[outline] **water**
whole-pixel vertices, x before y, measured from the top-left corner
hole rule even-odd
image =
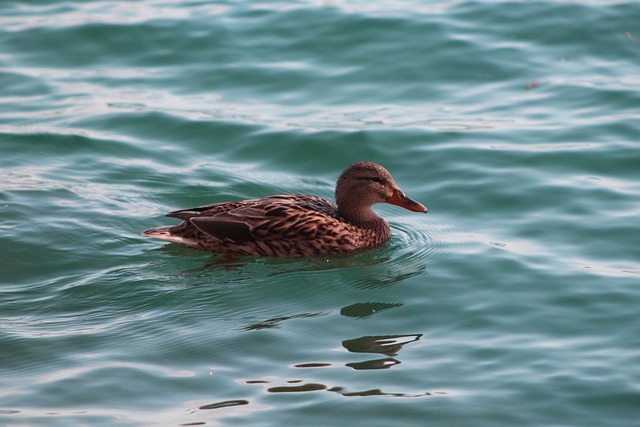
[[[0,4],[0,425],[138,425],[569,426],[636,426],[640,415],[640,336],[636,321],[640,298],[640,109],[640,8],[635,1],[456,1],[330,2],[285,0],[277,2],[35,1]],[[298,191],[331,198],[335,179],[346,166],[362,159],[386,165],[406,193],[431,209],[426,216],[383,205],[377,210],[391,223],[394,236],[387,246],[349,258],[300,260],[248,259],[226,262],[215,256],[141,237],[139,233],[148,227],[175,223],[164,212],[212,202]]]

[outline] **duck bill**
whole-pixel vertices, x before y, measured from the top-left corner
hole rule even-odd
[[[403,192],[399,190],[395,190],[391,197],[387,198],[385,202],[392,204],[402,207],[411,211],[418,212],[427,213],[428,209],[423,205],[417,202],[406,196]]]

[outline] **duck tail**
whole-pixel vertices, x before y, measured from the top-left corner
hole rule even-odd
[[[158,239],[167,241],[181,245],[189,247],[198,247],[198,243],[194,239],[174,233],[174,227],[170,226],[166,227],[157,227],[146,230],[141,233],[144,236]]]
[[[155,227],[150,229],[149,229],[142,232],[141,234],[148,237],[156,238],[160,239],[167,240],[167,238],[171,236],[171,234],[170,229],[173,227]]]

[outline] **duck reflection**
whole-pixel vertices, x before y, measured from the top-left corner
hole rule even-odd
[[[366,336],[359,338],[350,340],[346,340],[342,342],[343,347],[349,351],[355,353],[370,353],[383,354],[389,356],[396,356],[403,346],[412,342],[418,341],[422,336],[422,334],[411,334],[407,335]],[[402,362],[392,357],[377,359],[360,362],[347,363],[346,366],[356,370],[388,369]]]
[[[387,369],[402,362],[396,358],[405,345],[419,341],[424,334],[403,334],[396,335],[365,336],[343,341],[341,345],[351,353],[364,353],[381,354],[387,357],[359,362],[349,363],[343,365],[358,370]],[[414,398],[437,395],[443,395],[448,393],[439,391],[430,391],[416,394],[412,393],[386,392],[379,388],[349,391],[347,387],[336,385],[329,385],[309,379],[286,379],[269,377],[271,378],[246,380],[246,384],[261,385],[267,393],[301,393],[327,391],[339,394],[346,397],[357,397],[378,396]],[[369,307],[365,304],[354,304],[358,307],[346,307],[347,312],[364,313],[371,313],[371,307],[378,309],[391,308],[402,304],[388,304],[370,303]],[[332,369],[339,368],[338,364],[323,362],[307,362],[293,365],[294,368],[311,369]]]
[[[302,380],[290,380],[284,385],[266,387],[266,391],[270,393],[298,393],[324,391],[337,393],[346,397],[386,396],[391,397],[421,397],[437,395],[445,395],[449,393],[438,391],[430,391],[416,394],[393,392],[385,392],[378,388],[366,390],[349,392],[345,387],[339,386],[330,387],[321,383],[305,382]],[[222,407],[221,403],[204,406],[199,409],[208,409],[212,407]],[[257,381],[247,381],[247,384],[254,384],[258,383]],[[259,383],[269,383],[269,381],[260,381]],[[240,405],[247,401],[238,401]],[[224,402],[222,403],[231,406]]]
[[[238,400],[232,400],[217,402],[201,406],[197,409],[203,410],[207,410],[224,408],[234,406],[240,406],[249,404],[249,401],[242,399]]]
[[[306,383],[298,385],[290,385],[271,387],[266,390],[271,393],[304,392],[323,390],[327,390],[327,386],[323,384],[313,383]],[[289,381],[289,383],[296,382],[302,382],[300,381]]]
[[[257,323],[248,325],[242,328],[245,331],[266,329],[271,328],[277,327],[281,323],[285,321],[293,319],[306,318],[316,317],[324,315],[323,313],[304,313],[288,316],[276,317],[268,319],[262,322]]]
[[[396,393],[384,392],[379,389],[374,389],[362,391],[350,392],[346,392],[343,387],[334,387],[326,391],[339,393],[343,396],[348,397],[381,396],[398,397],[419,397],[437,395],[446,395],[446,392],[427,392],[418,394]]]
[[[398,360],[393,358],[385,358],[381,359],[378,359],[361,362],[356,362],[348,363],[345,365],[356,370],[364,370],[383,369],[387,369],[393,366],[402,363]]]
[[[423,265],[403,265],[401,269],[391,264],[393,263],[387,263],[384,270],[362,271],[358,282],[354,285],[361,289],[378,289],[390,287],[416,276],[423,275],[427,268]]]
[[[409,334],[407,335],[394,335],[372,336],[366,336],[354,339],[342,341],[342,346],[349,351],[355,353],[373,353],[384,354],[390,356],[396,356],[399,351],[407,344],[418,341],[424,334]]]
[[[358,318],[365,318],[378,313],[384,310],[400,307],[404,305],[403,303],[384,303],[369,302],[365,303],[358,303],[345,307],[340,310],[340,314],[347,317]]]

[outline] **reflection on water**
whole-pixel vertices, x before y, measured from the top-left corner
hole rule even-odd
[[[294,367],[299,368],[313,368],[328,367],[332,365],[329,363],[300,363],[302,364],[298,364],[294,365]]]
[[[366,336],[350,340],[343,341],[342,344],[345,348],[351,352],[358,353],[373,353],[384,354],[390,356],[396,356],[398,352],[402,349],[404,345],[417,341],[422,337],[422,334],[412,334],[408,335],[397,335],[375,336]]]
[[[271,393],[294,392],[306,392],[311,391],[326,390],[327,386],[322,384],[312,383],[306,383],[301,385],[289,386],[280,386],[268,388],[267,391]],[[288,383],[294,383],[301,382],[301,380],[293,380]]]
[[[445,395],[449,393],[438,391],[432,392],[432,391],[416,394],[392,392],[385,392],[380,389],[372,389],[360,391],[346,391],[346,387],[338,386],[330,387],[322,383],[306,382],[302,380],[288,380],[285,385],[276,386],[265,388],[268,393],[295,393],[319,391],[325,391],[337,393],[347,397],[385,396],[394,397],[421,397],[437,395]],[[269,381],[247,381],[246,384],[268,384]],[[243,400],[238,401],[229,401],[232,402],[247,402]],[[213,405],[206,405],[208,409],[214,409],[208,407]],[[227,402],[221,402],[222,405]],[[215,406],[219,408],[224,406]],[[233,405],[225,405],[228,406],[235,406]]]
[[[234,406],[237,406],[246,405],[250,403],[246,400],[229,400],[227,401],[218,402],[214,403],[205,405],[199,407],[200,410],[205,410],[216,409]]]
[[[412,342],[418,341],[422,336],[422,334],[413,334],[409,335],[367,336],[355,339],[342,341],[342,345],[348,350],[354,353],[367,353],[384,354],[388,356],[396,356],[403,346]],[[356,370],[388,369],[402,362],[392,357],[387,358],[376,359],[359,362],[348,363],[345,365]]]
[[[369,267],[385,263],[389,260],[389,257],[380,256],[377,250],[366,250],[355,254],[337,255],[329,257],[323,257],[309,258],[307,262],[298,267],[291,267],[291,263],[284,262],[280,259],[268,259],[273,264],[285,264],[286,270],[276,271],[270,274],[273,276],[295,272],[315,272],[362,267]]]
[[[426,267],[422,265],[401,264],[402,260],[399,258],[390,263],[384,264],[389,268],[384,271],[373,271],[361,270],[362,275],[356,286],[362,289],[375,289],[387,287],[400,283],[408,279],[421,275],[426,271]]]
[[[343,316],[349,317],[362,318],[366,318],[372,315],[391,308],[402,307],[405,304],[399,303],[383,303],[369,302],[367,303],[358,303],[342,308],[340,312]]]
[[[257,330],[277,327],[282,322],[287,320],[304,318],[308,318],[322,316],[324,313],[303,313],[295,315],[288,316],[276,317],[265,320],[265,321],[249,325],[243,327],[243,330]]]
[[[331,386],[307,379],[283,379],[279,384],[275,384],[273,379],[260,379],[244,380],[245,384],[263,386],[267,393],[294,393],[318,391],[327,391],[337,393],[347,397],[381,396],[398,397],[420,397],[447,393],[441,392],[427,392],[418,394],[392,393],[385,392],[378,388],[361,391],[346,391],[345,387],[338,385]],[[422,334],[407,334],[400,335],[364,336],[356,339],[346,340],[342,342],[343,347],[352,353],[363,353],[384,354],[388,356],[397,356],[404,346],[422,339]],[[359,370],[386,369],[401,363],[397,358],[389,357],[359,362],[346,363],[344,366]],[[294,368],[317,369],[334,367],[339,368],[338,364],[325,362],[310,362],[293,365]]]
[[[350,367],[356,370],[365,370],[382,369],[386,369],[401,363],[399,360],[392,358],[385,358],[381,359],[378,359],[361,362],[357,362],[347,363],[346,366]]]
[[[229,400],[211,403],[205,405],[201,405],[187,412],[188,415],[194,414],[200,411],[207,411],[217,409],[225,409],[244,406],[250,404],[249,400],[241,399],[235,400]],[[181,426],[189,426],[206,425],[207,423],[203,421],[196,421],[192,422],[179,424]]]
[[[384,392],[379,389],[374,389],[362,391],[351,392],[347,392],[341,387],[335,387],[327,391],[329,391],[338,393],[346,397],[353,397],[376,396],[403,397],[419,397],[437,395],[446,395],[446,392],[427,392],[419,394],[394,393]]]

